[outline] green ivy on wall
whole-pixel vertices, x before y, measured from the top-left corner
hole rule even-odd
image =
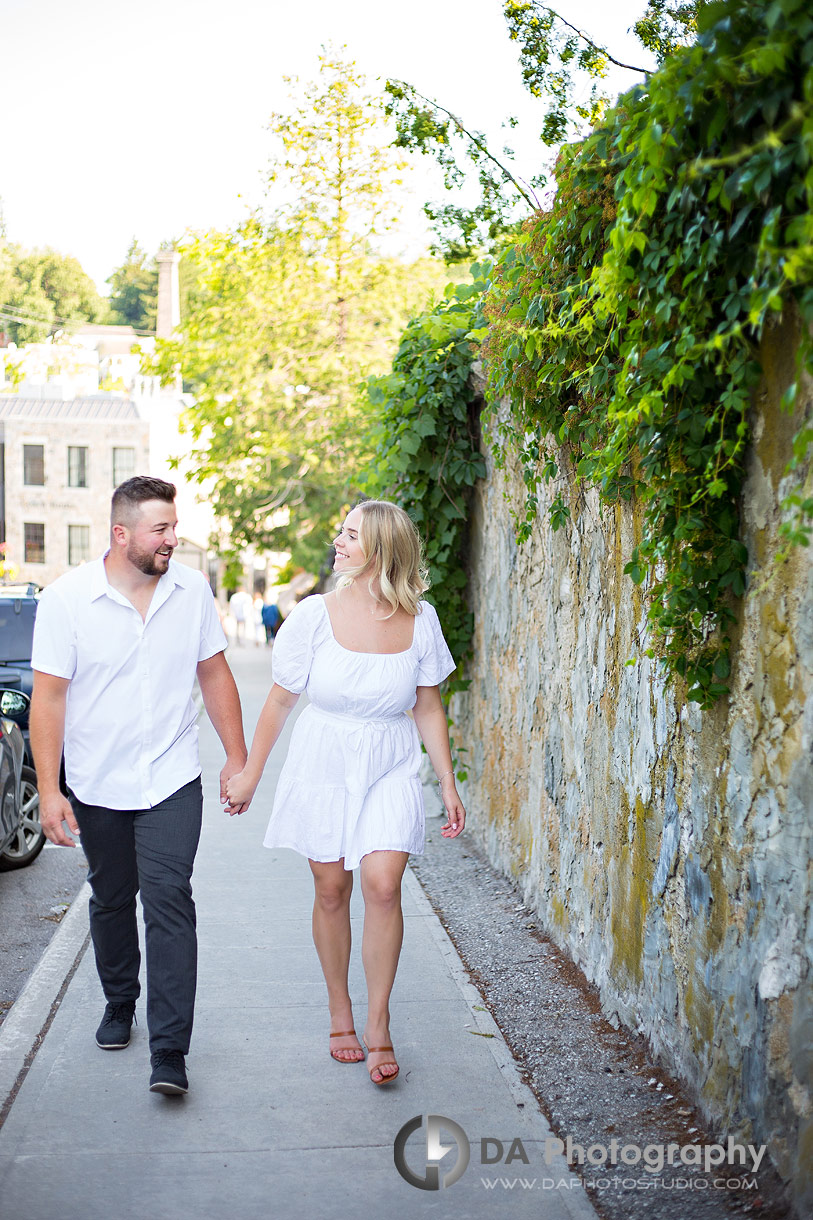
[[[499,466],[513,450],[519,458],[527,495],[515,521],[518,541],[528,539],[537,516],[539,483],[557,475],[563,449],[575,462],[576,478],[597,488],[604,504],[635,500],[641,508],[641,535],[624,569],[646,594],[653,647],[669,674],[685,678],[689,698],[708,708],[726,692],[736,600],[745,593],[748,554],[740,538],[739,502],[749,438],[748,414],[760,375],[759,346],[766,326],[793,302],[803,322],[799,364],[813,373],[813,21],[806,0],[726,0],[702,7],[697,44],[676,52],[654,76],[621,98],[617,107],[583,143],[563,149],[557,169],[557,193],[550,211],[534,216],[494,268],[475,266],[475,284],[451,291],[441,305],[409,324],[390,376],[371,380],[367,392],[377,415],[376,462],[364,488],[371,495],[390,495],[406,507],[427,538],[434,599],[458,659],[469,654],[472,623],[465,601],[466,519],[470,488],[484,470],[467,380],[479,340],[488,374],[488,437]],[[813,500],[798,489],[784,500],[786,550],[810,541]],[[795,436],[792,468],[806,460],[813,435],[809,421]],[[568,522],[567,497],[558,494],[548,510],[554,530]],[[787,410],[794,408],[796,383],[782,401]]]
[[[517,522],[519,539],[526,538],[536,516],[538,483],[558,472],[557,444],[569,447],[579,478],[596,487],[607,504],[636,497],[643,508],[642,535],[624,570],[646,591],[655,647],[669,672],[686,678],[689,698],[708,708],[727,688],[734,600],[745,592],[747,552],[739,537],[739,504],[749,432],[748,413],[760,374],[758,346],[767,323],[794,300],[804,323],[800,360],[813,372],[810,331],[813,320],[813,16],[806,0],[754,0],[748,5],[728,1],[703,7],[697,44],[677,53],[643,85],[625,95],[600,129],[559,157],[557,194],[551,212],[538,215],[500,261],[485,305],[490,326],[486,346],[493,439],[498,455],[511,447],[520,455],[527,491],[524,513]],[[782,527],[789,543],[808,544],[812,503],[797,493],[785,502],[796,514]],[[795,438],[796,462],[806,455],[813,433],[808,425]],[[568,507],[559,496],[552,505],[553,528],[567,521]],[[497,402],[508,394],[512,412],[497,414]],[[785,396],[784,407],[793,407],[795,386]]]
[[[476,348],[470,333],[481,319],[479,313],[487,268],[476,263],[472,268],[473,283],[448,287],[445,298],[433,309],[411,321],[403,336],[390,375],[368,379],[367,392],[375,416],[374,457],[360,483],[366,495],[393,499],[411,515],[424,539],[431,583],[429,598],[435,606],[458,669],[448,691],[464,689],[469,683],[460,675],[471,652],[472,616],[466,601],[467,569],[467,537],[470,493],[477,479],[485,476],[485,464],[480,448],[477,412],[473,408],[468,383]]]

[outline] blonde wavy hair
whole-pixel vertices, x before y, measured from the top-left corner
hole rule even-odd
[[[400,607],[415,617],[421,596],[430,586],[423,555],[422,541],[415,525],[406,512],[396,504],[381,500],[369,500],[358,505],[361,511],[359,541],[364,557],[363,563],[342,573],[337,582],[338,591],[349,586],[372,565],[367,586],[374,597],[374,585],[377,580],[380,596],[391,606],[390,618]]]

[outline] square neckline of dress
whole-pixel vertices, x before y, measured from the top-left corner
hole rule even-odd
[[[321,602],[327,622],[330,635],[334,643],[343,651],[352,655],[367,656],[403,656],[412,651],[415,643],[415,636],[417,616],[414,616],[412,641],[407,649],[394,652],[371,652],[367,651],[350,649],[340,643],[336,637],[329,611],[326,604],[324,595],[321,595]]]

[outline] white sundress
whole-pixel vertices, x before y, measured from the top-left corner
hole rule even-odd
[[[418,854],[424,850],[424,806],[419,772],[421,757],[419,736],[413,719],[405,713],[415,705],[418,686],[436,686],[456,668],[444,639],[435,608],[423,601],[415,618],[413,640],[409,649],[391,655],[350,651],[336,642],[323,596],[312,595],[295,606],[275,637],[272,662],[273,681],[293,693],[307,692],[309,703],[294,725],[287,757],[280,776],[264,844],[267,848],[289,847],[317,862],[344,860],[346,870],[354,869],[365,854],[375,850],[395,850]]]

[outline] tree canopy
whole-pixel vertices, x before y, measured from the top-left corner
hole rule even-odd
[[[177,340],[159,343],[154,368],[170,378],[178,368],[196,396],[185,421],[193,440],[192,462],[222,525],[221,551],[237,553],[242,547],[291,551],[298,563],[319,567],[335,520],[351,494],[356,473],[364,464],[367,426],[357,387],[364,377],[387,367],[404,324],[446,284],[445,269],[429,260],[407,263],[381,252],[377,239],[398,217],[397,193],[403,176],[400,155],[393,152],[381,104],[367,92],[365,80],[353,64],[327,52],[321,57],[319,81],[303,85],[292,79],[292,108],[271,118],[272,153],[265,206],[230,230],[191,236],[180,248],[198,267],[197,289]]]
[[[424,208],[436,234],[436,251],[457,260],[486,250],[494,252],[540,204],[535,191],[544,186],[552,175],[553,156],[543,154],[535,166],[518,167],[513,150],[489,148],[485,135],[442,104],[419,93],[413,85],[397,79],[386,82],[387,111],[396,124],[396,146],[434,156],[442,168],[446,190],[457,192],[470,174],[476,175],[480,200],[472,207],[428,201]],[[647,65],[625,62],[570,22],[560,11],[537,0],[502,0],[509,38],[517,44],[523,83],[532,96],[540,100],[539,137],[543,148],[557,150],[563,143],[585,136],[602,118],[613,101],[607,92],[607,78],[612,67],[629,70],[631,83],[647,74]],[[696,37],[698,12],[708,0],[647,0],[646,8],[632,28],[643,49],[659,63]],[[508,117],[502,126],[516,129],[517,119]]]
[[[122,325],[129,325],[137,330],[154,331],[156,323],[158,283],[158,268],[154,258],[150,258],[134,236],[131,242],[124,262],[116,268],[107,281],[110,286],[110,321]]]
[[[97,291],[93,282],[75,258],[49,248],[28,250],[0,239],[0,311],[3,329],[12,341],[20,345],[29,342],[41,342],[58,330],[69,329],[86,322],[105,321],[107,304]]]
[[[146,253],[137,238],[133,237],[123,263],[115,269],[106,282],[111,286],[109,319],[111,323],[131,326],[138,331],[154,332],[156,328],[159,274],[157,258]],[[179,276],[180,314],[184,317],[196,292],[198,269],[191,255],[188,251],[187,256],[180,262]],[[176,248],[176,240],[167,240],[160,248]]]

